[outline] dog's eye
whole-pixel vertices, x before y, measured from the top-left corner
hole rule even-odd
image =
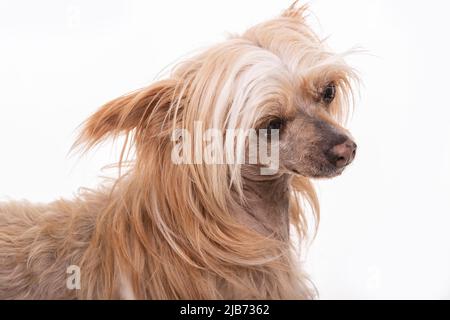
[[[283,128],[284,124],[285,123],[283,119],[277,118],[279,119],[274,119],[270,121],[265,129],[266,129],[268,134],[270,134],[272,130],[280,130]]]
[[[271,121],[270,122],[266,128],[268,131],[273,130],[280,130],[282,128],[284,121],[281,119],[275,119]]]
[[[324,103],[329,104],[333,101],[336,95],[336,86],[334,82],[332,82],[328,84],[323,91],[322,95],[322,99]]]

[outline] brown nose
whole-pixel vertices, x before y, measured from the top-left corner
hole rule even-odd
[[[352,140],[348,139],[345,142],[334,146],[327,152],[327,156],[328,160],[338,168],[342,168],[350,164],[353,160],[355,158],[357,146]]]

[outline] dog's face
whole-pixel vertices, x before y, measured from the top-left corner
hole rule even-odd
[[[332,108],[340,108],[339,103],[342,103],[337,95],[342,90],[337,79],[330,78],[325,74],[319,73],[316,78],[305,79],[296,87],[285,93],[295,97],[286,105],[280,106],[277,112],[272,112],[266,118],[263,127],[267,129],[269,135],[271,130],[279,130],[279,160],[280,170],[313,178],[330,178],[340,174],[354,159],[356,152],[356,145],[347,130],[340,126],[332,113]]]
[[[259,93],[265,96],[256,100],[264,102],[256,106],[258,117],[253,126],[258,129],[267,129],[268,135],[273,130],[279,130],[279,163],[280,171],[312,178],[329,178],[339,175],[355,158],[357,146],[349,132],[341,125],[345,120],[352,95],[352,83],[357,80],[355,73],[345,62],[341,56],[330,52],[324,44],[311,30],[306,24],[303,17],[303,8],[293,9],[289,10],[280,18],[256,26],[243,35],[259,47],[273,54],[255,63],[254,68],[266,70],[266,75],[252,77],[251,72],[244,75],[254,83],[259,83],[260,88]]]

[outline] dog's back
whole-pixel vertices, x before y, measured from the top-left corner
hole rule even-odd
[[[76,290],[68,290],[66,282],[69,275],[65,272],[70,265],[77,265],[87,247],[94,223],[92,215],[79,213],[76,202],[58,201],[48,205],[36,205],[25,202],[0,203],[0,299],[68,299],[76,297]]]

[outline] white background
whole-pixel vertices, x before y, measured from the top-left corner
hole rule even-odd
[[[450,298],[450,134],[449,115],[450,49],[448,33],[450,26],[448,1],[317,0],[311,2],[311,23],[321,36],[329,36],[329,44],[338,52],[358,46],[369,52],[348,60],[359,70],[364,83],[350,127],[359,145],[356,162],[342,177],[317,184],[322,206],[322,218],[318,236],[309,252],[308,269],[324,299],[406,298]],[[289,0],[169,1],[70,1],[66,0],[16,1],[0,0],[0,200],[27,198],[34,201],[51,201],[60,196],[69,197],[81,186],[96,186],[102,166],[116,160],[113,149],[106,148],[81,159],[67,156],[78,125],[101,104],[126,92],[149,84],[161,70],[189,52],[224,39],[228,32],[241,32],[251,25],[276,15],[291,4]]]

